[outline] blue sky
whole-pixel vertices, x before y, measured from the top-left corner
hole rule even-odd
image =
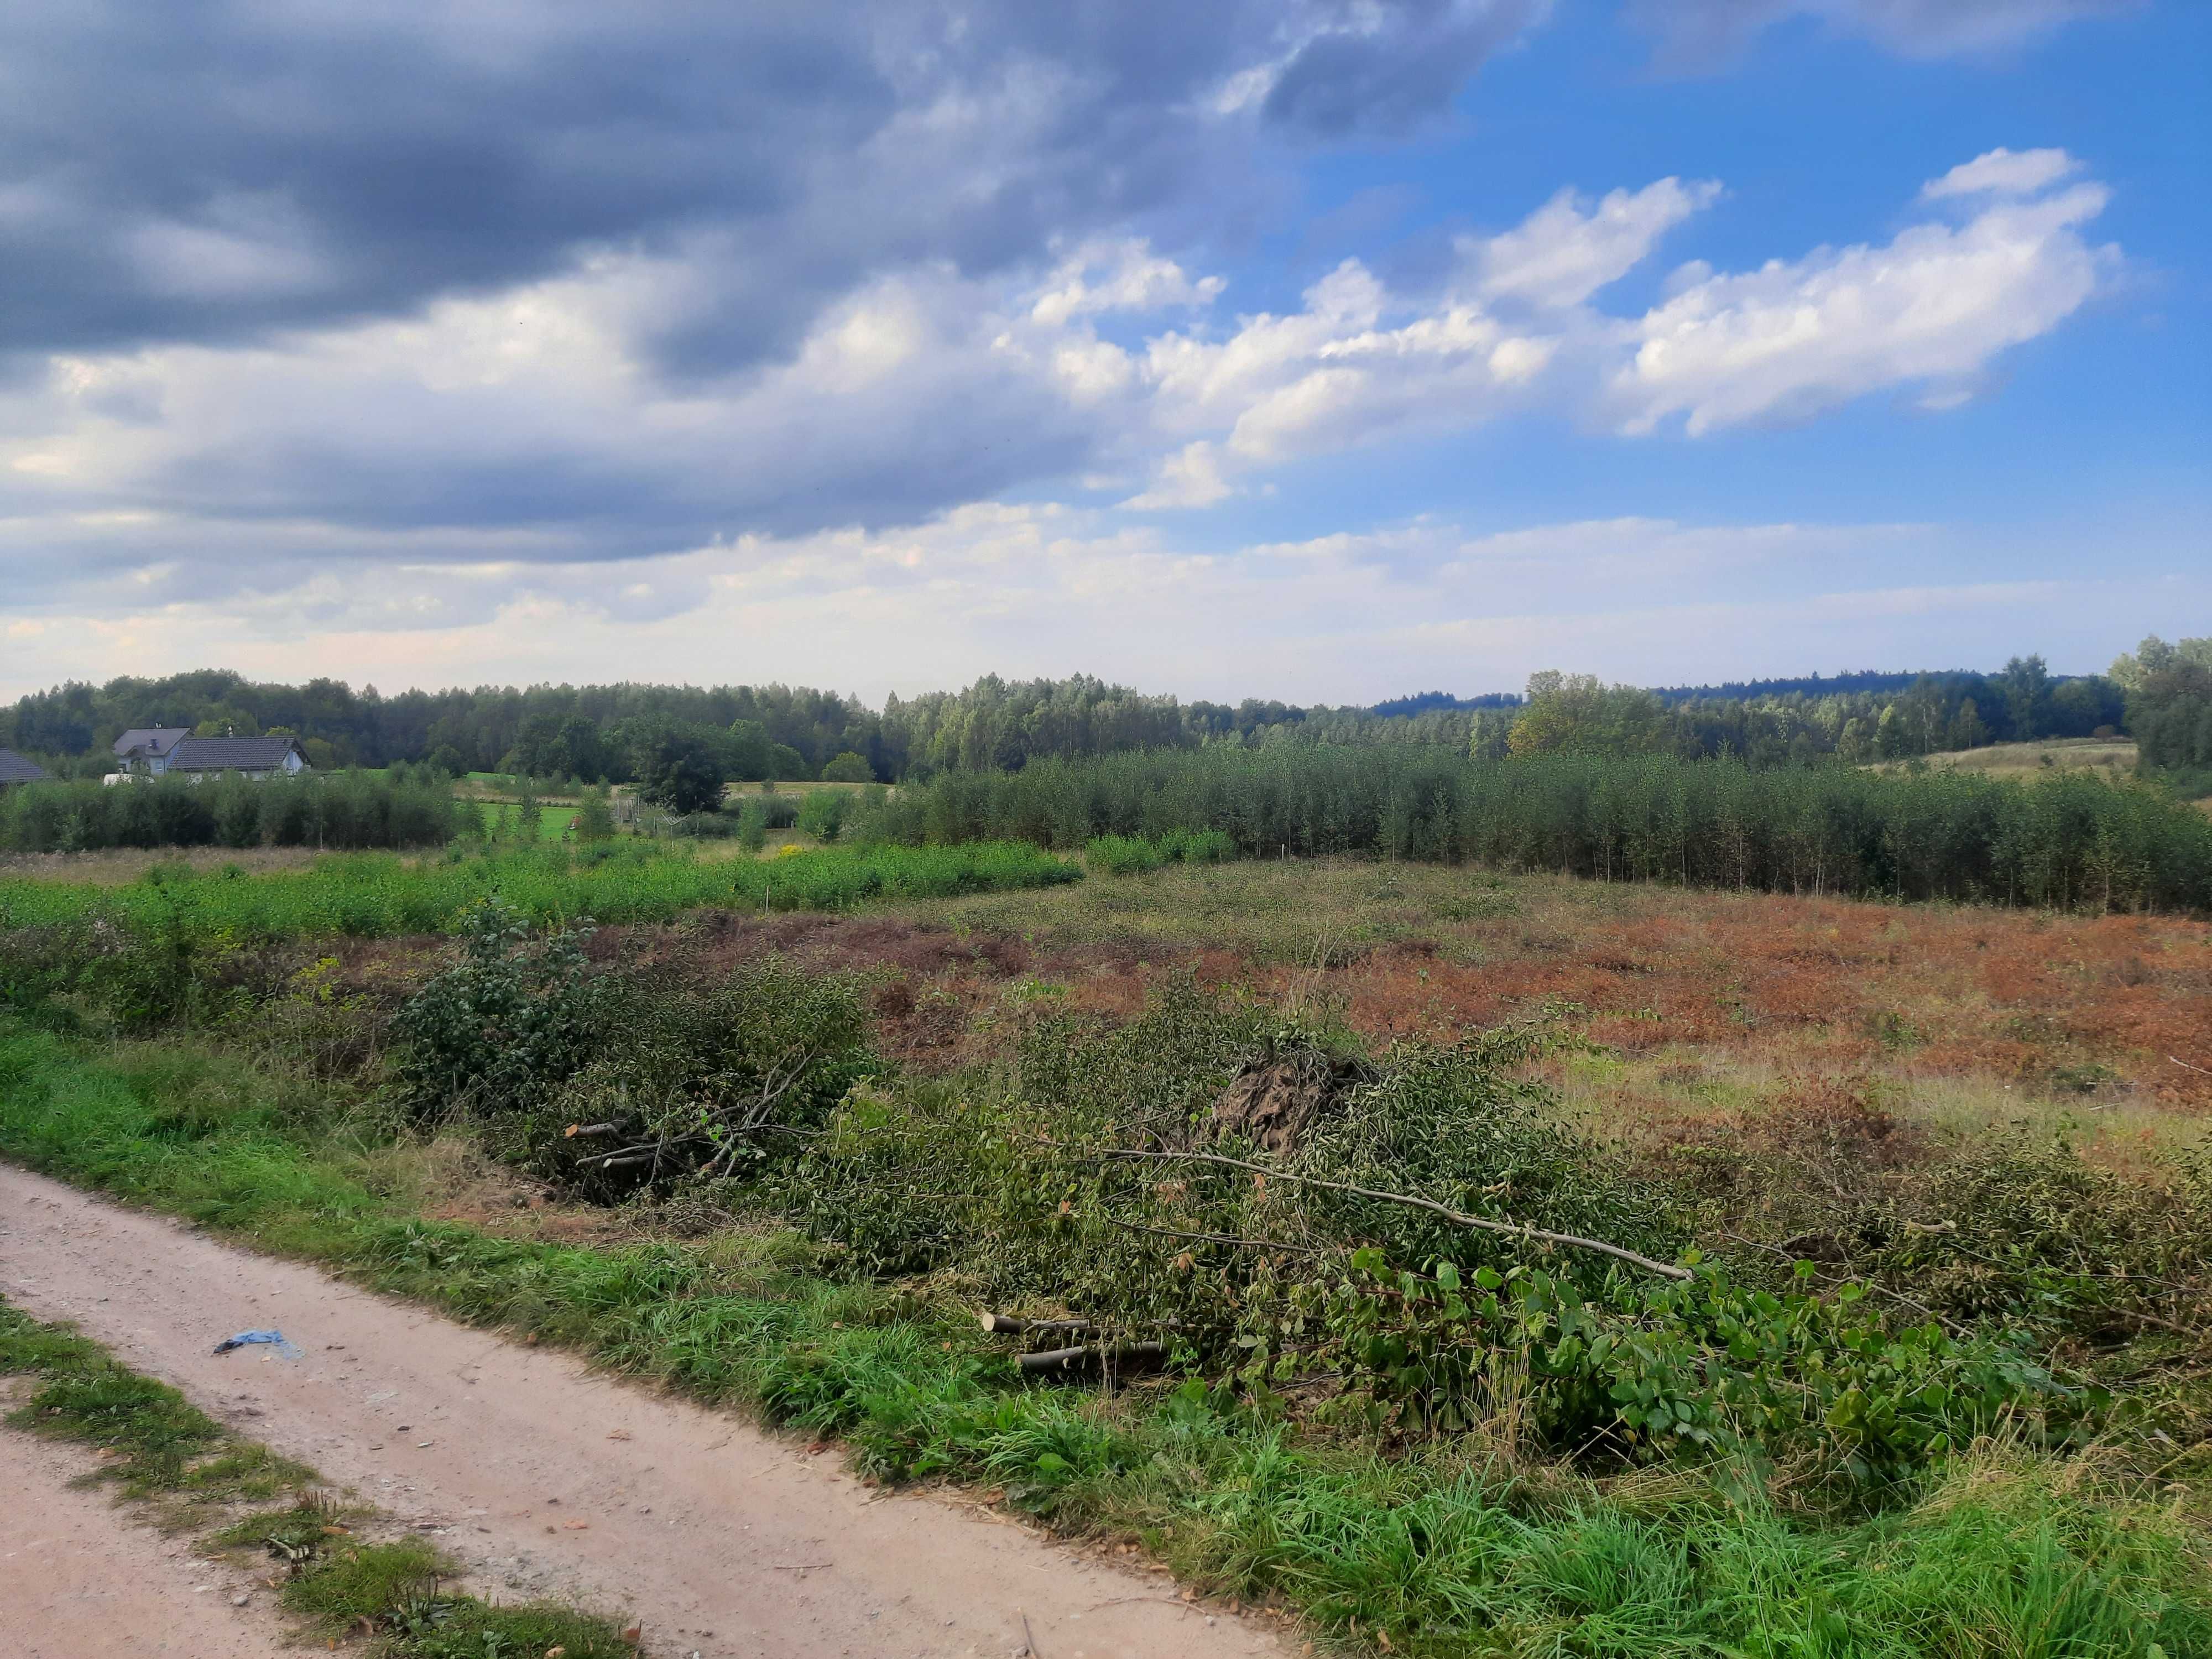
[[[2212,8],[2181,0],[1304,0],[1284,3],[674,5],[635,16],[568,3],[453,8],[208,0],[156,15],[88,0],[21,0],[0,25],[0,690],[204,665],[396,685],[550,679],[790,680],[883,696],[1001,674],[1091,672],[1182,695],[1361,702],[1416,689],[1502,690],[1549,665],[1650,684],[1872,666],[1990,665],[2018,650],[2091,671],[2143,635],[2212,628]]]

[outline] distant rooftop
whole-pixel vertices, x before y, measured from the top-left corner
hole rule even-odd
[[[15,783],[35,781],[46,779],[47,775],[36,763],[11,750],[0,748],[0,783]]]
[[[118,758],[141,751],[155,756],[165,756],[179,741],[190,736],[190,728],[132,728],[123,732],[113,743],[112,750]]]
[[[299,749],[297,738],[287,736],[249,738],[184,738],[177,741],[168,757],[172,771],[271,770],[282,766],[286,754]]]

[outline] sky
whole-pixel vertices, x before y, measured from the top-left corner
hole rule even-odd
[[[592,0],[12,1],[0,10],[0,692],[200,666],[380,686],[623,681],[811,684],[867,697],[1075,671],[1184,696],[1362,703],[1420,690],[1502,690],[1549,666],[1653,685],[1866,668],[1992,667],[2018,652],[2091,672],[2145,635],[2212,633],[2212,3],[2164,0],[771,0],[609,7]]]

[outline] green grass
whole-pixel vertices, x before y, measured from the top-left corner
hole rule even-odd
[[[182,864],[158,868],[139,881],[118,887],[17,879],[0,880],[0,929],[106,921],[140,928],[237,937],[380,937],[447,930],[471,906],[495,893],[535,923],[590,916],[601,922],[659,922],[702,908],[839,910],[875,902],[1036,887],[1081,879],[1081,868],[1024,843],[978,843],[954,848],[824,848],[768,861],[705,860],[674,848],[627,846],[580,851],[519,849],[411,864],[390,854],[333,855],[302,871],[201,872]]]
[[[1010,1503],[1066,1527],[1140,1540],[1204,1587],[1301,1606],[1322,1627],[1398,1652],[1434,1656],[1790,1656],[1796,1659],[2199,1659],[2212,1652],[2212,1559],[2172,1499],[2109,1491],[2089,1468],[1991,1446],[1955,1460],[1881,1518],[1842,1526],[1793,1522],[1736,1470],[1673,1471],[1608,1487],[1516,1460],[1508,1445],[1470,1437],[1400,1449],[1304,1437],[1191,1384],[1114,1399],[1019,1388],[962,1309],[821,1276],[810,1246],[789,1234],[726,1231],[698,1242],[599,1249],[505,1238],[419,1218],[372,1188],[360,1148],[309,1134],[295,1088],[186,1042],[94,1050],[0,1019],[0,1152],[80,1184],[138,1200],[476,1322],[533,1333],[702,1399],[848,1439],[862,1468],[890,1477],[945,1475],[998,1486]],[[406,1577],[390,1563],[359,1570],[374,1600]]]
[[[98,1346],[65,1327],[44,1324],[0,1301],[0,1376],[26,1377],[32,1384],[27,1401],[7,1419],[11,1426],[98,1448],[103,1456],[94,1478],[116,1484],[125,1497],[149,1505],[162,1525],[199,1532],[204,1547],[259,1550],[277,1540],[300,1553],[300,1571],[285,1586],[284,1605],[317,1632],[350,1637],[365,1623],[374,1632],[375,1651],[395,1659],[483,1659],[489,1655],[538,1656],[557,1644],[571,1659],[626,1659],[635,1651],[608,1620],[553,1605],[493,1607],[443,1587],[459,1570],[451,1559],[418,1537],[383,1543],[357,1540],[335,1521],[359,1522],[368,1511],[337,1504],[322,1490],[316,1473],[222,1426],[168,1386],[125,1368]]]
[[[485,830],[491,836],[510,839],[519,834],[522,807],[520,802],[489,800],[477,803]],[[574,809],[541,802],[537,838],[542,843],[556,843],[565,840],[578,815]]]
[[[8,1419],[11,1425],[97,1446],[105,1455],[97,1474],[134,1499],[163,1499],[173,1517],[238,1502],[262,1502],[313,1483],[313,1473],[257,1445],[239,1440],[167,1386],[132,1372],[112,1361],[99,1346],[61,1327],[43,1325],[0,1302],[0,1374],[35,1377],[38,1387]]]

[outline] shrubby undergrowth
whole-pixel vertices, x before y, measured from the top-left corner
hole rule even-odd
[[[847,1436],[863,1469],[883,1475],[947,1474],[994,1485],[1011,1504],[1073,1527],[1142,1540],[1202,1587],[1303,1607],[1324,1628],[1400,1654],[1554,1659],[1559,1655],[1801,1655],[1826,1659],[2167,1659],[2212,1650],[2212,1569],[2203,1536],[2170,1502],[2124,1495],[2087,1463],[2057,1461],[2004,1441],[1937,1460],[1871,1520],[1814,1524],[1787,1515],[1725,1462],[1698,1461],[1601,1485],[1516,1455],[1503,1437],[1439,1434],[1398,1448],[1310,1431],[1197,1381],[1117,1398],[1020,1388],[945,1290],[833,1282],[809,1245],[787,1232],[728,1229],[700,1242],[598,1249],[502,1237],[413,1218],[362,1184],[356,1154],[303,1140],[288,1085],[201,1051],[126,1046],[94,1056],[0,1017],[0,1149],[35,1166],[327,1265],[382,1291],[416,1297],[457,1316],[578,1345],[608,1364],[660,1380],[712,1403],[745,1403],[810,1432]]]

